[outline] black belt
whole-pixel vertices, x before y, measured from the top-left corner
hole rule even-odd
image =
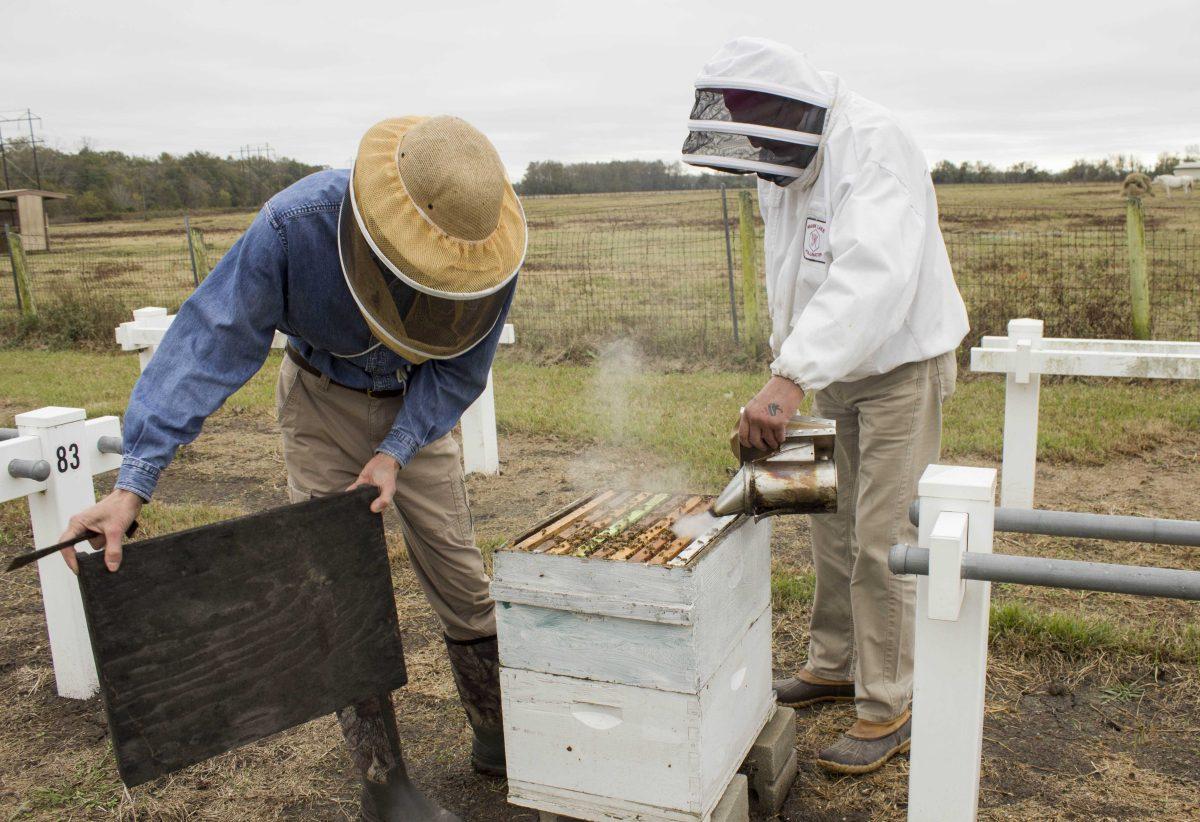
[[[363,389],[349,386],[332,379],[320,371],[310,363],[289,343],[285,348],[285,354],[302,370],[319,378],[327,379],[332,383],[342,388],[366,395],[373,398],[391,398],[403,396],[406,392],[405,388],[388,390]]]

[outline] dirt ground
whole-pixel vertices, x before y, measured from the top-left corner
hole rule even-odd
[[[1044,652],[1017,642],[1001,642],[991,651],[980,814],[983,819],[1199,819],[1200,695],[1196,666],[1095,653],[1072,656]],[[357,818],[356,782],[333,719],[328,717],[128,792],[117,780],[100,701],[72,702],[56,698],[36,580],[29,574],[0,576],[0,693],[6,713],[0,728],[0,819],[340,820]],[[504,783],[476,776],[468,766],[469,733],[454,690],[438,626],[411,573],[392,522],[394,573],[410,681],[395,697],[411,772],[428,793],[468,821],[535,820],[537,814],[507,805]],[[479,544],[488,550],[583,493],[629,476],[631,465],[649,474],[645,456],[599,451],[584,453],[587,472],[580,471],[582,444],[552,439],[509,436],[501,439],[502,476],[469,480]],[[171,503],[205,503],[253,511],[285,501],[283,468],[272,423],[258,416],[217,416],[194,447],[186,449],[160,485],[159,499]],[[1194,518],[1200,505],[1200,463],[1194,450],[1173,448],[1096,469],[1049,465],[1039,475],[1040,506]],[[904,758],[865,778],[830,778],[811,765],[811,754],[853,719],[849,706],[800,713],[797,722],[800,775],[780,818],[788,820],[864,820],[903,818],[908,763]],[[1075,595],[1050,595],[1015,588],[999,595],[1043,607],[1074,608],[1132,624],[1156,625],[1159,619],[1200,623],[1195,605],[1112,598],[1100,605]],[[776,667],[790,672],[804,658],[807,606],[775,611]],[[1071,546],[1072,555],[1200,568],[1192,550],[1102,546]],[[809,571],[806,519],[777,520],[775,562],[779,570]],[[1060,541],[1025,542],[1001,550],[1067,551]]]

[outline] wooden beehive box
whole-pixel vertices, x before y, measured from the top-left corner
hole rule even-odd
[[[581,819],[707,820],[771,712],[770,522],[731,517],[701,521],[712,500],[694,496],[604,492],[574,503],[496,553],[492,595],[496,599],[510,802]],[[672,532],[682,518],[685,537]]]

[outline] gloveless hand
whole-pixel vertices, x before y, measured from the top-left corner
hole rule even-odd
[[[363,485],[372,485],[377,487],[380,492],[378,497],[372,501],[370,508],[373,513],[383,513],[395,495],[397,475],[400,465],[396,459],[387,454],[378,453],[364,466],[354,483],[346,490],[352,490]]]
[[[103,547],[105,564],[109,571],[117,571],[121,563],[123,551],[122,544],[126,533],[139,514],[144,502],[138,495],[123,489],[116,489],[99,502],[72,517],[69,521],[67,529],[59,536],[59,542],[78,537],[91,530],[102,535],[88,540],[94,549]],[[61,553],[72,572],[79,574],[75,547],[62,549]]]
[[[739,423],[738,432],[741,445],[764,451],[773,451],[779,448],[785,437],[787,423],[796,412],[804,398],[804,391],[794,382],[785,378],[773,376],[753,399],[743,409]]]

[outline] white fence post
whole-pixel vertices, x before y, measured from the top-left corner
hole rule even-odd
[[[1000,499],[1003,506],[1029,509],[1033,507],[1035,482],[1041,374],[1030,370],[1032,352],[1039,347],[1043,337],[1044,322],[1034,319],[1014,319],[1008,323],[1008,336],[1017,349],[1017,370],[1006,375],[1005,409]]]
[[[499,473],[498,447],[494,393],[492,373],[489,369],[486,387],[481,395],[461,416],[464,470],[466,474],[477,473],[495,475]],[[515,344],[515,328],[510,324],[506,324],[499,339],[501,344]]]
[[[908,817],[913,822],[958,822],[975,819],[977,812],[985,696],[990,599],[990,583],[960,580],[962,551],[991,553],[996,475],[995,469],[930,465],[920,480],[920,546],[930,549],[929,576],[917,576],[914,686]]]
[[[461,425],[464,473],[499,474],[499,465],[493,378],[490,369],[484,392],[461,416]],[[145,307],[134,311],[134,321],[122,323],[115,331],[115,338],[122,350],[138,352],[140,369],[144,371],[174,318],[164,307]],[[502,330],[499,344],[515,344],[515,326],[506,323]],[[287,341],[286,336],[276,330],[272,344],[272,348],[283,348]]]
[[[115,339],[123,351],[138,351],[140,372],[145,370],[174,319],[175,315],[168,314],[167,309],[160,307],[144,307],[133,311],[134,321],[122,323],[115,331]],[[286,344],[287,338],[282,332],[276,331],[271,344],[271,348],[283,348]]]
[[[85,410],[76,408],[47,407],[16,415],[19,436],[2,444],[3,465],[0,469],[8,473],[9,458],[17,456],[17,449],[26,450],[50,464],[50,474],[45,482],[20,481],[28,485],[9,484],[4,487],[3,500],[28,496],[35,549],[55,544],[71,516],[96,502],[92,475],[119,467],[120,455],[99,452],[100,437],[121,437],[117,417],[103,417],[85,422]],[[58,694],[65,697],[84,699],[96,693],[98,682],[77,580],[60,556],[54,555],[40,560],[38,566]]]
[[[116,331],[116,337],[123,350],[134,350],[138,351],[140,371],[144,371],[158,347],[158,343],[173,319],[173,315],[169,315],[165,307],[143,307],[133,311],[134,321],[122,324]]]

